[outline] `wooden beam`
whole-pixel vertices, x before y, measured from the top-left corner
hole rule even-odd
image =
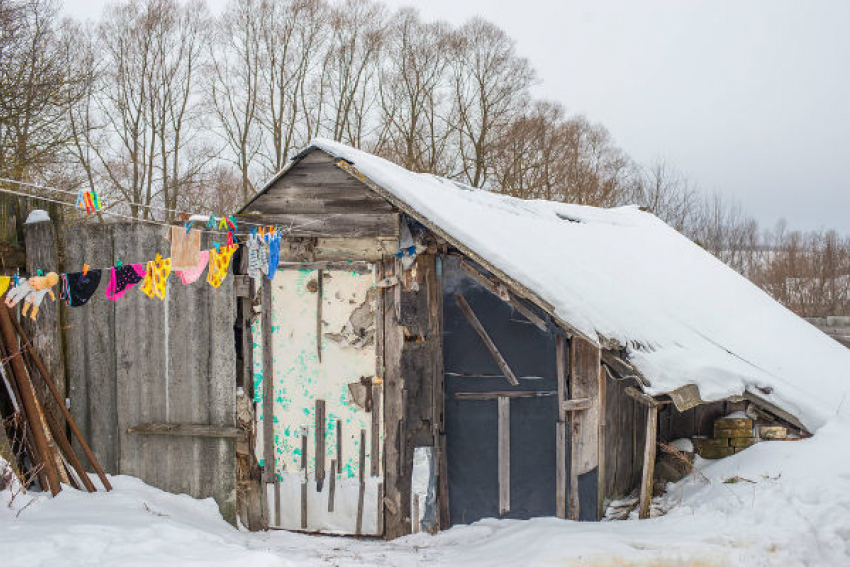
[[[344,238],[379,237],[397,237],[399,233],[398,214],[389,212],[382,213],[360,212],[351,212],[343,214],[316,213],[312,214],[291,213],[265,214],[248,214],[236,215],[241,221],[281,226],[283,237],[335,237]]]
[[[568,477],[567,470],[567,443],[568,429],[566,421],[567,412],[563,405],[566,401],[567,386],[566,365],[566,337],[558,332],[556,336],[556,365],[558,408],[559,419],[556,425],[556,517],[566,520],[567,514]]]
[[[460,265],[461,269],[478,282],[483,287],[504,301],[508,303],[517,310],[533,324],[543,331],[547,331],[548,329],[545,321],[512,296],[504,284],[497,283],[481,273],[465,260],[461,260]]]
[[[461,293],[456,293],[455,298],[456,302],[461,309],[470,324],[476,331],[493,357],[505,376],[506,380],[513,386],[518,386],[519,383],[515,375],[478,319],[471,307]]]
[[[301,462],[301,468],[303,472],[303,477],[301,485],[301,529],[306,530],[308,526],[308,492],[307,488],[308,482],[308,469],[307,465],[308,459],[308,439],[307,426],[302,427]]]
[[[321,492],[325,478],[325,455],[326,451],[325,444],[325,431],[326,427],[325,420],[325,401],[318,398],[315,402],[315,472],[317,491]]]
[[[376,477],[380,476],[380,457],[381,453],[380,440],[380,418],[382,405],[381,400],[381,386],[377,384],[371,384],[372,395],[371,422],[370,464],[371,468],[370,473],[372,477]]]
[[[335,459],[331,459],[331,466],[329,483],[328,502],[328,512],[334,512],[335,500],[336,472],[337,464]]]
[[[317,293],[316,316],[316,343],[318,363],[322,363],[322,319],[323,297],[323,278],[324,270],[320,268],[317,272]]]
[[[576,398],[578,399],[565,400],[561,402],[561,411],[565,413],[570,412],[589,410],[593,405],[593,401],[589,398]]]
[[[555,391],[492,391],[490,392],[458,392],[454,394],[454,398],[460,400],[488,400],[506,398],[530,398],[549,397],[557,395]]]
[[[599,387],[600,349],[595,345],[579,337],[573,337],[570,343],[570,399],[575,400],[585,398],[591,401],[590,407],[582,411],[570,412],[571,433],[569,515],[570,519],[576,520],[580,519],[580,504],[578,494],[578,477],[598,468],[599,403]]]
[[[645,437],[645,442],[640,492],[639,519],[645,519],[650,517],[650,507],[652,496],[654,470],[656,451],[657,406],[651,405],[647,407],[647,419]]]
[[[598,374],[599,425],[598,430],[598,464],[597,487],[597,521],[602,519],[604,512],[604,503],[606,491],[606,463],[607,407],[607,371],[604,366],[600,363]]]
[[[227,438],[241,440],[247,439],[246,432],[235,426],[226,426],[203,424],[186,424],[149,422],[127,427],[127,434],[152,435],[177,436],[212,438]]]
[[[498,400],[498,471],[499,493],[499,516],[502,517],[510,511],[510,398],[501,396]]]
[[[366,433],[365,429],[361,429],[360,436],[359,467],[358,466],[359,480],[358,500],[356,520],[355,533],[358,536],[362,534],[362,529],[364,509],[365,489],[365,470],[366,440]]]
[[[636,387],[630,386],[625,389],[625,393],[630,397],[634,399],[643,405],[649,407],[656,407],[670,403],[670,401],[660,401],[640,391]]]
[[[276,478],[276,471],[274,447],[274,380],[273,347],[271,330],[272,326],[272,291],[271,280],[264,277],[262,282],[261,317],[263,388],[262,410],[263,416],[263,478],[266,483],[272,483]],[[267,522],[270,522],[270,518],[266,518]]]
[[[567,425],[565,421],[559,420],[556,425],[556,516],[564,520],[567,516],[567,505],[566,500],[567,490],[566,449]]]

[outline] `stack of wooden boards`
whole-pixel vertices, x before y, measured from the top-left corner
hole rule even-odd
[[[91,492],[96,490],[73,446],[66,430],[70,431],[106,490],[111,490],[111,485],[68,410],[56,385],[17,319],[15,310],[0,305],[0,380],[3,384],[0,388],[0,455],[8,463],[23,487],[28,487],[36,483],[42,489],[56,495],[64,485]]]
[[[753,419],[744,416],[732,415],[715,420],[713,437],[695,437],[693,441],[696,453],[707,459],[717,459],[729,456],[744,450],[762,440],[787,439],[788,431],[784,426],[770,425],[755,425]]]

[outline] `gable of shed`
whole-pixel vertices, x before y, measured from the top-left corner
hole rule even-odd
[[[288,167],[275,176],[240,212],[240,217],[250,222],[251,217],[261,217],[263,224],[280,225],[290,237],[344,237],[348,238],[365,237],[397,237],[399,232],[398,214],[392,204],[350,174],[336,166],[336,159],[320,149],[311,148],[300,156]]]

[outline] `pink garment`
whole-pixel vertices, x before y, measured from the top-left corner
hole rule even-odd
[[[209,259],[209,250],[204,250],[199,252],[199,259],[197,267],[187,270],[174,271],[180,277],[183,284],[186,285],[194,283],[200,278],[207,266]]]
[[[110,271],[110,280],[106,290],[106,298],[115,301],[123,298],[126,292],[145,277],[146,273],[145,267],[140,263],[129,265],[130,270],[127,266],[120,268],[113,267]]]

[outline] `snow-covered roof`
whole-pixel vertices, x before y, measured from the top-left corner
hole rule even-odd
[[[702,400],[713,400],[741,394],[748,389],[798,417],[810,429],[815,429],[836,413],[850,414],[850,400],[843,399],[850,391],[850,351],[772,299],[762,290],[653,215],[633,206],[608,209],[538,200],[520,200],[431,175],[413,173],[384,159],[329,140],[317,138],[309,145],[348,162],[375,185],[404,204],[424,224],[435,227],[552,306],[553,315],[587,337],[617,342],[625,347],[629,360],[650,383],[649,394],[667,393],[690,384],[698,385]]]

